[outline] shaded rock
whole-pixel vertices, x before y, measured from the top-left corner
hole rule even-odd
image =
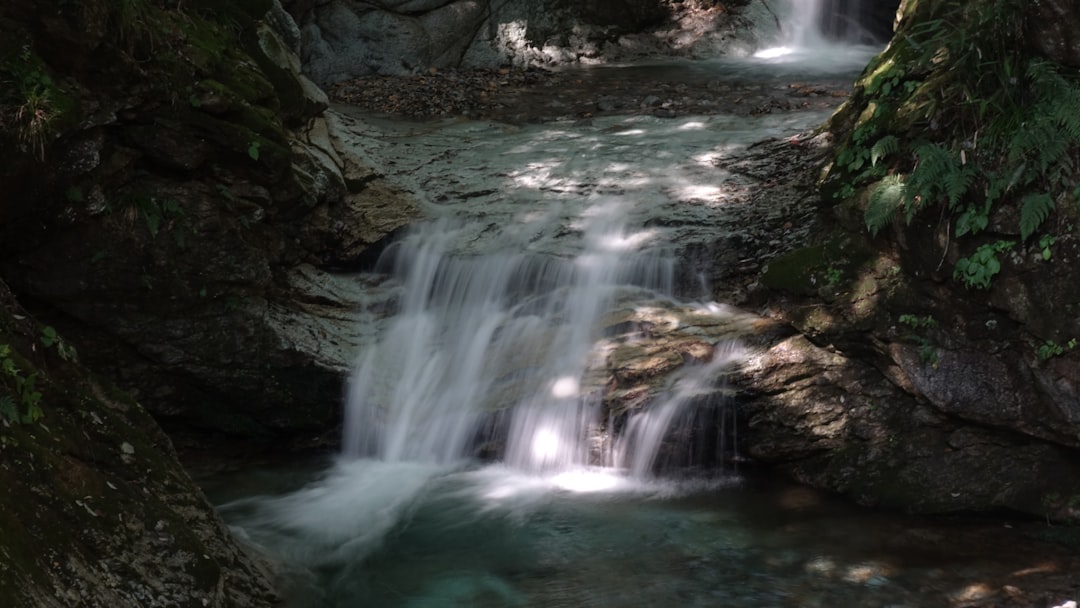
[[[0,481],[5,489],[0,499],[0,579],[5,605],[14,608],[46,608],[68,606],[131,608],[152,605],[235,607],[278,606],[268,566],[241,548],[176,459],[171,444],[140,404],[89,373],[76,362],[77,354],[59,335],[51,348],[42,349],[39,340],[43,330],[17,304],[4,283],[0,282],[0,357],[5,361],[7,379],[14,370],[35,380],[37,395],[32,404],[6,381],[0,381],[0,401],[14,405],[16,415],[0,406]]]
[[[390,2],[362,5],[335,0],[328,2],[291,2],[288,7],[301,27],[305,71],[324,87],[347,79],[377,74],[402,74],[422,72],[430,68],[495,68],[506,65],[521,67],[601,62],[664,55],[717,54],[717,50],[737,45],[737,39],[750,36],[750,20],[726,8],[726,4],[705,5],[645,0],[593,0],[583,3],[473,0]]]
[[[85,348],[85,360],[138,395],[169,429],[178,433],[195,429],[250,439],[271,440],[313,436],[337,425],[342,373],[350,355],[315,353],[303,337],[320,333],[355,302],[332,302],[320,287],[313,295],[298,291],[317,283],[292,279],[311,264],[341,266],[359,265],[371,246],[416,216],[416,207],[399,191],[373,179],[362,158],[343,153],[325,119],[314,118],[327,106],[325,96],[298,72],[300,63],[274,29],[252,17],[226,12],[242,32],[193,16],[154,8],[142,25],[177,34],[137,67],[145,76],[135,85],[96,73],[125,63],[138,36],[100,41],[95,67],[54,80],[76,90],[89,119],[58,123],[58,141],[49,153],[64,161],[55,169],[34,157],[3,165],[0,182],[11,194],[0,202],[0,273],[50,315],[50,321]],[[13,35],[35,37],[33,48],[51,48],[50,29],[37,23],[31,10],[22,22],[0,21]],[[272,2],[247,6],[254,15],[269,14]],[[286,124],[311,124],[294,135]],[[60,62],[41,69],[62,69],[68,64]]]
[[[1080,7],[1068,0],[1043,0],[1032,5],[1026,24],[1028,44],[1036,51],[1057,62],[1075,67],[1080,66],[1080,35],[1077,28],[1080,24]]]

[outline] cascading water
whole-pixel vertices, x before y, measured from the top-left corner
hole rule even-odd
[[[580,252],[568,258],[530,252],[527,246],[480,255],[455,254],[455,239],[462,239],[462,228],[444,220],[425,224],[395,246],[388,255],[401,284],[400,309],[377,344],[368,349],[350,383],[345,426],[345,455],[385,460],[450,464],[470,455],[476,448],[496,444],[506,463],[525,470],[550,471],[591,464],[622,465],[619,459],[604,459],[590,444],[605,420],[599,399],[602,387],[581,386],[585,373],[598,362],[599,321],[618,296],[633,292],[670,294],[673,281],[673,258],[662,249],[637,247],[650,232],[627,233],[624,204],[616,198],[593,197],[576,229],[581,232]],[[634,463],[649,462],[658,445],[662,429],[635,439],[640,433],[629,433],[617,454],[634,452]],[[718,366],[733,364],[730,356],[698,370],[704,377],[683,380],[698,392],[707,392],[709,378],[715,378]],[[688,399],[673,399],[660,410],[678,410]],[[647,467],[636,463],[632,470],[643,475]]]
[[[771,63],[788,64],[794,68],[825,72],[849,72],[865,65],[871,56],[879,51],[886,40],[891,27],[891,20],[887,17],[895,12],[898,2],[870,0],[765,0],[776,20],[778,31],[773,43],[755,52],[754,57]]]
[[[367,342],[348,385],[342,456],[282,488],[276,480],[258,496],[251,473],[219,494],[222,512],[237,534],[265,550],[282,569],[289,608],[512,607],[652,606],[941,605],[946,587],[962,598],[973,576],[944,574],[957,560],[948,554],[937,559],[910,537],[919,554],[905,563],[892,548],[912,521],[893,528],[801,489],[764,492],[732,484],[730,475],[666,477],[657,470],[720,462],[734,455],[734,412],[725,406],[726,378],[748,354],[731,335],[751,335],[757,317],[717,303],[702,303],[709,280],[687,261],[738,242],[736,261],[760,255],[747,192],[773,177],[751,166],[744,176],[729,168],[752,143],[771,137],[784,141],[825,119],[822,112],[794,110],[786,114],[690,116],[663,119],[643,114],[519,127],[452,121],[429,125],[387,123],[330,112],[326,118],[371,156],[375,171],[426,199],[431,218],[390,247],[374,272],[364,277]],[[851,79],[860,67],[847,46],[833,55],[820,36],[785,28],[804,48],[802,62],[784,73],[783,59],[703,62],[687,75],[765,88],[812,73]],[[768,210],[799,222],[802,200]],[[947,532],[929,534],[937,548],[954,545]],[[974,581],[1007,579],[1010,564]],[[810,2],[799,20],[818,22]]]

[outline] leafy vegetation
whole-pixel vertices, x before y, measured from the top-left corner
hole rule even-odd
[[[937,348],[926,334],[937,327],[937,322],[932,316],[926,315],[921,317],[913,314],[901,314],[898,319],[899,323],[910,328],[914,332],[908,337],[919,346],[919,357],[921,362],[937,369],[938,363],[938,355]]]
[[[924,211],[939,209],[954,238],[976,237],[989,228],[994,212],[1004,204],[1016,208],[1014,225],[995,228],[1018,235],[1020,245],[1030,240],[1064,204],[1080,205],[1080,189],[1076,185],[1080,146],[1080,75],[1024,50],[1024,25],[1029,6],[1019,0],[987,0],[976,3],[944,0],[920,6],[927,18],[901,30],[890,48],[860,81],[865,109],[856,119],[834,162],[831,177],[838,177],[833,196],[844,200],[866,187],[865,224],[874,235],[902,214],[907,223]],[[974,241],[975,252],[959,260],[953,276],[968,287],[985,288],[1000,270],[998,255],[1013,245]],[[1037,244],[1044,259],[1050,259],[1053,237],[1047,234]]]
[[[999,241],[980,245],[971,256],[961,258],[957,261],[953,274],[954,278],[970,288],[985,289],[989,288],[992,278],[1001,271],[1001,264],[998,255],[1012,249],[1016,243],[1012,241]]]
[[[29,43],[23,43],[12,57],[0,57],[0,130],[14,134],[19,151],[40,161],[44,161],[47,144],[58,131],[58,124],[74,105],[73,101],[56,82],[49,69],[33,51]]]
[[[44,415],[40,405],[42,394],[37,389],[38,374],[34,372],[27,373],[19,362],[17,356],[9,344],[0,344],[0,381],[8,390],[10,394],[0,394],[0,422],[20,424],[30,424],[37,421]]]

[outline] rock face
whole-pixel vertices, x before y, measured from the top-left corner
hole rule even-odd
[[[901,36],[866,71],[849,101],[829,123],[838,145],[824,182],[827,222],[812,245],[770,261],[761,281],[768,289],[751,302],[768,308],[803,334],[773,347],[749,368],[746,379],[747,444],[753,456],[782,468],[806,483],[843,492],[862,502],[926,512],[1007,509],[1076,522],[1080,492],[1080,383],[1075,336],[1080,334],[1076,313],[1080,257],[1076,231],[1077,213],[1072,203],[1058,207],[1033,236],[1024,239],[1020,229],[1021,202],[1002,196],[974,236],[959,230],[950,210],[968,205],[991,208],[983,188],[957,194],[958,202],[923,200],[906,221],[901,213],[874,238],[866,229],[873,188],[844,190],[842,183],[861,185],[848,158],[860,137],[875,142],[890,134],[900,141],[947,141],[956,134],[940,117],[920,114],[918,101],[947,89],[957,70],[942,78],[936,63],[922,66]],[[963,257],[1003,242],[994,258],[996,275],[984,285],[966,285],[952,273]],[[908,2],[903,6],[905,34],[919,26],[919,19],[944,18],[934,11],[952,4]],[[1060,43],[1057,21],[1028,23]],[[1070,176],[1053,196],[1072,201],[1075,175]],[[968,4],[963,15],[978,19],[988,14],[986,7]],[[961,163],[989,163],[973,151],[958,153]],[[1046,56],[1057,59],[1066,44],[1053,42]],[[912,173],[912,167],[888,163],[888,173]],[[1076,149],[1077,141],[1060,132],[1062,147]],[[896,82],[883,87],[880,81],[899,75]]]
[[[0,282],[0,481],[5,489],[0,497],[0,581],[5,607],[18,608],[188,606],[251,608],[279,605],[267,566],[243,551],[177,460],[169,440],[138,402],[87,372],[77,363],[79,353],[51,328],[41,327],[19,308],[7,286]]]
[[[1074,27],[1080,20],[1080,8],[1073,2],[1066,0],[1050,0],[1039,2],[1032,7],[1034,12],[1026,22],[1028,42],[1034,50],[1060,63],[1075,67],[1080,66],[1080,36]]]
[[[286,13],[269,1],[204,8],[205,19],[136,2],[137,16],[127,15],[103,0],[52,13],[30,2],[0,10],[0,25],[12,42],[3,48],[0,71],[23,84],[4,98],[3,162],[0,185],[8,194],[0,204],[0,272],[17,292],[48,310],[50,321],[83,347],[85,360],[133,391],[172,430],[196,428],[243,437],[280,438],[280,434],[330,429],[337,422],[342,374],[352,361],[347,298],[356,289],[325,272],[361,264],[367,248],[419,214],[411,198],[365,167],[363,159],[341,145],[324,93],[298,72],[297,31]],[[97,11],[114,29],[77,26]],[[39,123],[24,120],[28,104],[38,104]],[[336,345],[320,339],[330,326],[340,338]],[[242,26],[240,33],[214,20]],[[143,74],[133,85],[131,73]]]
[[[741,3],[673,2],[650,0],[591,0],[584,2],[510,0],[420,0],[361,3],[338,0],[316,3],[297,0],[285,4],[301,28],[305,72],[324,86],[350,78],[374,74],[406,74],[451,67],[548,66],[621,60],[660,55],[712,55],[752,37],[749,18],[727,7]]]

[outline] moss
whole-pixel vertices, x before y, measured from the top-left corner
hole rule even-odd
[[[800,295],[810,295],[818,293],[822,287],[840,288],[848,284],[859,276],[859,269],[873,257],[873,251],[860,241],[842,235],[835,236],[824,243],[799,249],[770,261],[762,279],[763,284],[772,289]]]
[[[251,104],[260,105],[276,108],[277,103],[276,92],[272,84],[250,61],[246,55],[232,54],[225,57],[212,77],[217,80],[242,99]]]

